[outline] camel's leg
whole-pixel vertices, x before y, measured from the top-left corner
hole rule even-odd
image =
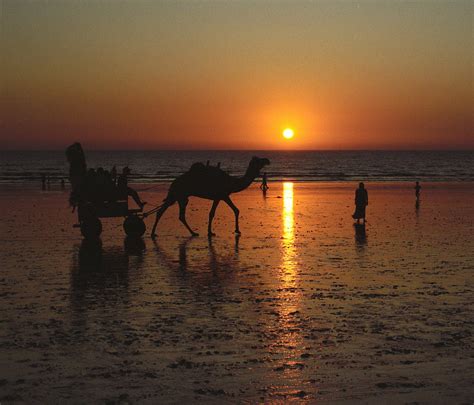
[[[212,231],[212,222],[215,215],[216,210],[220,200],[215,200],[214,199],[213,204],[209,213],[208,233],[208,236],[215,236],[215,235]]]
[[[160,219],[164,213],[173,203],[174,202],[165,202],[163,206],[157,211],[155,221],[152,229],[151,236],[153,238],[157,237],[156,236],[156,232],[155,234],[156,228]]]
[[[231,200],[230,197],[227,197],[227,198],[223,200],[226,202],[233,211],[235,215],[235,232],[236,234],[240,234],[241,233],[239,229],[239,210]]]
[[[198,233],[194,232],[187,223],[185,214],[186,212],[186,207],[188,203],[188,199],[186,197],[186,199],[178,201],[179,205],[179,217],[180,221],[184,224],[191,234],[193,236],[198,236]]]

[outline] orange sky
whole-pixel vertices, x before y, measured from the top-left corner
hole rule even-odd
[[[264,2],[33,2],[8,0],[2,3],[2,76],[0,149],[24,148],[31,149],[61,148],[75,140],[83,142],[87,148],[114,149],[134,148],[214,149],[444,149],[473,148],[472,21],[473,6],[471,2]],[[288,126],[295,129],[295,139],[284,141],[280,132]]]

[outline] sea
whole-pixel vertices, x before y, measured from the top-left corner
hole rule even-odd
[[[169,182],[187,170],[195,162],[208,162],[212,165],[220,164],[221,168],[233,175],[240,175],[244,173],[252,156],[265,157],[271,161],[271,165],[265,168],[269,181],[341,182],[368,181],[396,182],[400,181],[463,182],[474,181],[474,151],[214,151],[85,151],[88,167],[110,169],[115,165],[120,173],[122,167],[127,166],[132,169],[131,181],[139,183]],[[63,150],[54,151],[0,151],[0,184],[38,182],[44,174],[53,182],[68,177],[68,164]]]

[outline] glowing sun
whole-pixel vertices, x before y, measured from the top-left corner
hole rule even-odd
[[[287,139],[292,139],[294,137],[294,133],[293,129],[289,128],[285,128],[287,129],[284,129],[283,133],[282,133],[284,138]]]

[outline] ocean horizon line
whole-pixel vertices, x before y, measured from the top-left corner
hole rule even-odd
[[[152,149],[136,148],[119,149],[87,148],[85,152],[91,151],[94,152],[173,152],[283,152],[281,153],[290,152],[292,153],[297,152],[353,152],[405,152],[444,152],[448,153],[455,152],[474,152],[474,148],[465,148],[459,149],[455,148],[451,149],[439,149],[435,148],[431,149],[362,149],[231,149],[233,148],[226,149],[202,148],[196,149],[154,148]],[[41,149],[0,149],[0,153],[5,152],[64,152],[68,145],[63,148]]]
[[[469,151],[326,151],[234,150],[109,150],[85,150],[87,166],[91,168],[102,167],[109,170],[115,166],[119,170],[127,165],[132,171],[130,177],[132,181],[169,181],[184,173],[196,162],[208,163],[212,165],[221,165],[222,169],[232,175],[242,175],[247,168],[252,155],[269,158],[271,163],[265,171],[270,178],[279,179],[317,181],[350,181],[357,179],[391,181],[416,179],[422,181],[469,181],[474,179],[474,153]],[[11,151],[3,153],[0,165],[0,182],[25,182],[38,179],[45,175],[52,179],[67,177],[69,169],[64,151],[60,150],[50,151]]]

